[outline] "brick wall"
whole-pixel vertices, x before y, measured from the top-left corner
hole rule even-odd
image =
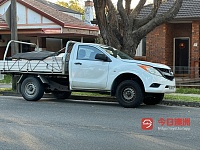
[[[176,23],[178,24],[173,24],[173,30],[172,31],[174,35],[174,39],[176,37],[190,37],[191,39],[192,33],[192,24],[190,23]]]
[[[171,67],[173,66],[173,54],[174,56],[173,46],[174,32],[172,32],[173,30],[173,26],[174,28],[173,24],[167,24],[166,29],[166,35],[165,50],[165,55],[166,53],[165,58],[165,64],[166,64]]]
[[[193,69],[191,69],[191,77],[194,78],[198,78],[199,76],[199,68],[200,52],[199,48],[200,48],[199,46],[200,42],[200,22],[198,21],[193,21],[192,26],[192,37],[191,44],[190,59],[190,64]]]
[[[167,28],[166,24],[164,24],[156,28],[151,32],[147,35],[146,42],[146,55],[147,61],[155,62],[160,63],[165,63],[163,64],[167,63],[165,61],[165,54],[166,50],[165,52],[166,32],[166,26]]]

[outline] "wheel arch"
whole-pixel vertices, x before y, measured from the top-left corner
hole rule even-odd
[[[144,92],[145,90],[144,89],[144,85],[141,79],[136,75],[132,73],[122,73],[124,74],[120,74],[114,81],[111,88],[111,95],[114,96],[115,96],[116,92],[116,90],[118,86],[122,81],[129,80],[133,80],[137,82],[141,87]]]

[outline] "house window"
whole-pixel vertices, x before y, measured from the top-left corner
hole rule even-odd
[[[27,44],[20,44],[19,46],[20,50],[19,48],[20,53],[30,52],[31,50],[31,46]],[[24,40],[21,42],[25,42],[30,43],[30,40]]]
[[[136,50],[136,55],[134,56],[146,56],[146,37],[142,39],[139,44]]]
[[[46,49],[49,51],[55,51],[53,52],[60,50],[62,47],[62,39],[56,38],[46,38]]]

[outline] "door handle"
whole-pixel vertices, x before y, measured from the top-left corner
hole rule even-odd
[[[77,65],[82,65],[82,63],[78,62],[73,64]]]

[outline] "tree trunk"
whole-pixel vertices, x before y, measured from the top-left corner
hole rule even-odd
[[[97,22],[101,32],[100,32],[104,42],[104,44],[112,46],[120,50],[122,46],[122,38],[118,28],[118,20],[116,14],[117,13],[111,1],[112,0],[93,0],[95,8],[96,15]],[[112,9],[106,10],[106,6],[110,6],[108,7]],[[109,12],[107,15],[106,12]],[[111,15],[114,14],[116,15]]]

